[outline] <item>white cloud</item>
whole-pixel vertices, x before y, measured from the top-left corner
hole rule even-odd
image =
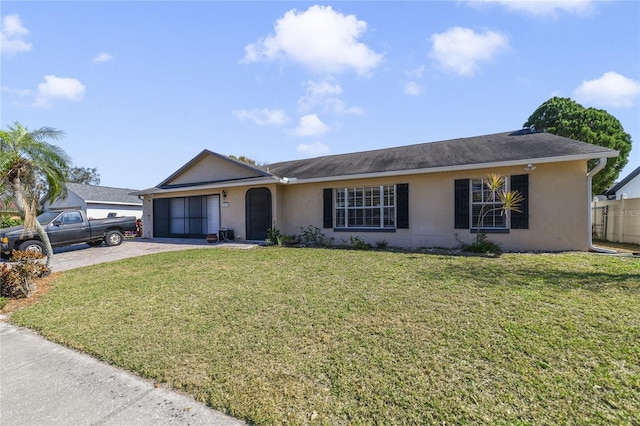
[[[331,6],[314,5],[304,12],[300,12],[295,9],[289,11],[275,23],[275,35],[269,36],[245,47],[246,54],[242,62],[248,63],[262,61],[271,61],[284,58],[296,61],[314,72],[331,73],[339,73],[351,68],[361,75],[366,75],[382,61],[382,55],[376,53],[366,45],[358,41],[367,29],[367,22],[357,19],[355,15],[347,15],[334,11]]]
[[[508,48],[508,40],[506,36],[500,33],[492,31],[486,31],[482,33],[476,33],[472,29],[459,27],[454,27],[443,33],[435,34],[431,37],[433,43],[432,47],[431,56],[444,68],[462,76],[473,76],[480,62],[486,62],[490,61],[500,52]]]
[[[319,108],[324,112],[331,112],[339,114],[345,114],[364,115],[364,110],[359,107],[347,107],[346,102],[338,97],[343,93],[342,87],[329,78],[318,82],[311,81],[307,81],[305,85],[305,95],[298,99],[298,106],[300,111],[307,112],[315,108]]]
[[[262,108],[264,109],[257,109],[247,110],[243,109],[239,110],[234,110],[233,113],[239,120],[249,120],[259,125],[282,125],[288,122],[289,118],[283,110]]]
[[[420,85],[419,83],[415,82],[411,81],[413,82],[407,82],[405,85],[404,90],[405,94],[406,94],[410,96],[419,96],[423,94],[425,90],[424,86]]]
[[[424,73],[425,69],[425,65],[421,65],[420,67],[405,72],[405,75],[412,78],[421,78]]]
[[[298,126],[294,130],[294,135],[302,137],[317,136],[327,132],[331,129],[318,118],[317,114],[310,114],[304,116],[300,118]]]
[[[83,99],[86,89],[86,88],[79,80],[72,78],[64,78],[51,75],[45,75],[45,82],[38,85],[38,93],[33,106],[38,107],[50,107],[52,100],[58,100],[79,101]]]
[[[324,106],[323,110],[326,112],[333,112],[337,114],[358,115],[365,115],[365,110],[361,107],[354,106],[352,107],[347,107],[346,103],[342,100],[337,98],[329,98],[324,102]]]
[[[8,86],[2,86],[0,89],[3,92],[17,95],[20,97],[24,97],[32,95],[32,91],[28,89],[15,89]]]
[[[607,72],[599,78],[592,80],[587,80],[574,90],[573,95],[576,100],[581,103],[595,105],[601,107],[632,107],[638,99],[640,92],[640,82],[635,81],[615,72]]]
[[[29,34],[29,30],[23,26],[18,14],[4,16],[2,19],[2,27],[0,31],[0,49],[3,54],[13,54],[19,52],[29,51],[33,48],[31,44],[23,40]]]
[[[106,62],[113,60],[114,58],[112,55],[106,52],[100,52],[97,56],[93,58],[93,62],[95,63],[99,63]]]
[[[538,0],[534,1],[520,0],[471,0],[467,2],[473,6],[478,6],[488,4],[494,4],[506,7],[509,11],[523,13],[539,17],[544,17],[549,16],[556,17],[559,13],[564,13],[580,15],[586,15],[592,12],[594,0]]]
[[[329,153],[330,151],[329,147],[325,144],[320,142],[316,142],[311,144],[299,144],[297,148],[297,152],[310,156],[316,156],[325,155]]]
[[[301,110],[306,111],[323,104],[327,97],[342,95],[343,90],[339,84],[334,84],[330,79],[326,79],[319,82],[307,81],[305,85],[305,95],[298,100],[298,105]]]

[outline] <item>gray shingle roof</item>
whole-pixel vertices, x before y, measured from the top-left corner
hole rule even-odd
[[[135,195],[130,195],[128,194],[136,190],[130,189],[116,188],[101,186],[72,183],[67,183],[67,188],[69,192],[72,192],[85,201],[96,201],[106,203],[124,203],[136,205],[142,205],[142,201]]]
[[[517,161],[546,160],[570,157],[595,158],[616,156],[616,151],[606,148],[542,132],[534,132],[524,129],[518,131],[442,141],[369,151],[274,163],[266,166],[269,172],[277,176],[304,179],[379,173],[431,169],[452,167],[506,163]]]

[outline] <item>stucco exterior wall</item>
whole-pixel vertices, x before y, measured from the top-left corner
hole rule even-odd
[[[317,225],[327,238],[333,238],[335,242],[348,241],[351,235],[356,235],[371,244],[385,240],[390,246],[409,247],[456,247],[462,242],[471,242],[476,235],[465,229],[454,229],[454,183],[456,179],[482,178],[492,172],[507,176],[529,174],[529,229],[511,229],[505,234],[488,234],[489,239],[499,244],[506,250],[542,250],[551,251],[574,250],[587,250],[587,226],[588,204],[586,190],[586,161],[575,161],[558,163],[538,164],[536,169],[526,172],[521,166],[513,167],[377,178],[315,183],[274,184],[224,188],[227,197],[222,195],[223,188],[203,190],[179,190],[144,197],[144,237],[153,237],[153,198],[165,198],[220,194],[220,226],[233,229],[236,239],[244,239],[246,234],[245,215],[245,196],[248,189],[258,187],[267,187],[272,193],[272,220],[284,234],[300,234],[300,228]],[[409,229],[396,229],[392,232],[340,232],[330,228],[323,229],[323,189],[402,183],[409,183]]]
[[[256,175],[246,168],[228,161],[221,160],[220,158],[213,156],[205,156],[194,164],[187,170],[182,173],[171,180],[170,184],[179,184],[205,182],[233,179],[238,179]]]
[[[481,178],[491,172],[508,175],[529,173],[529,230],[509,230],[509,234],[489,234],[489,239],[509,250],[587,250],[587,221],[586,166],[584,161],[537,165],[536,170],[526,172],[520,167],[416,175],[386,178],[320,183],[304,185],[290,185],[281,187],[281,210],[276,220],[279,228],[286,234],[298,234],[301,227],[305,228],[310,225],[322,228],[322,188],[338,188],[356,186],[409,183],[409,229],[398,229],[394,232],[338,232],[331,229],[321,229],[327,238],[334,238],[335,242],[349,241],[350,235],[357,235],[370,244],[384,240],[391,246],[412,247],[456,247],[462,242],[471,242],[476,235],[467,230],[454,228],[454,179]]]
[[[143,237],[148,238],[153,238],[153,199],[198,196],[219,195],[220,199],[220,227],[234,230],[234,235],[235,239],[241,240],[245,239],[246,228],[245,221],[245,196],[247,191],[252,188],[263,187],[269,188],[272,196],[272,214],[275,219],[276,199],[275,195],[277,190],[275,184],[249,186],[218,188],[202,190],[182,190],[165,193],[161,195],[149,196],[148,194],[144,199],[144,208],[143,215],[144,219]],[[223,195],[223,189],[226,196]]]

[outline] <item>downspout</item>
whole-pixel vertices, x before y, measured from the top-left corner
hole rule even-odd
[[[587,214],[587,218],[588,248],[590,251],[607,254],[616,254],[616,251],[597,247],[593,246],[592,231],[592,205],[591,207],[592,199],[592,180],[594,175],[595,175],[606,166],[607,158],[600,158],[598,163],[595,168],[587,173],[587,207],[588,205]]]

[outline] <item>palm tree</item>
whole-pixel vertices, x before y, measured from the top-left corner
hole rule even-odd
[[[15,121],[6,131],[0,131],[0,169],[4,186],[8,192],[12,195],[17,207],[24,215],[25,234],[36,232],[45,247],[45,253],[47,257],[46,267],[51,271],[52,266],[53,250],[47,234],[41,224],[36,220],[39,203],[45,200],[53,201],[66,196],[66,180],[70,162],[69,158],[62,148],[47,142],[48,139],[59,140],[65,135],[62,131],[44,127],[31,131]]]

